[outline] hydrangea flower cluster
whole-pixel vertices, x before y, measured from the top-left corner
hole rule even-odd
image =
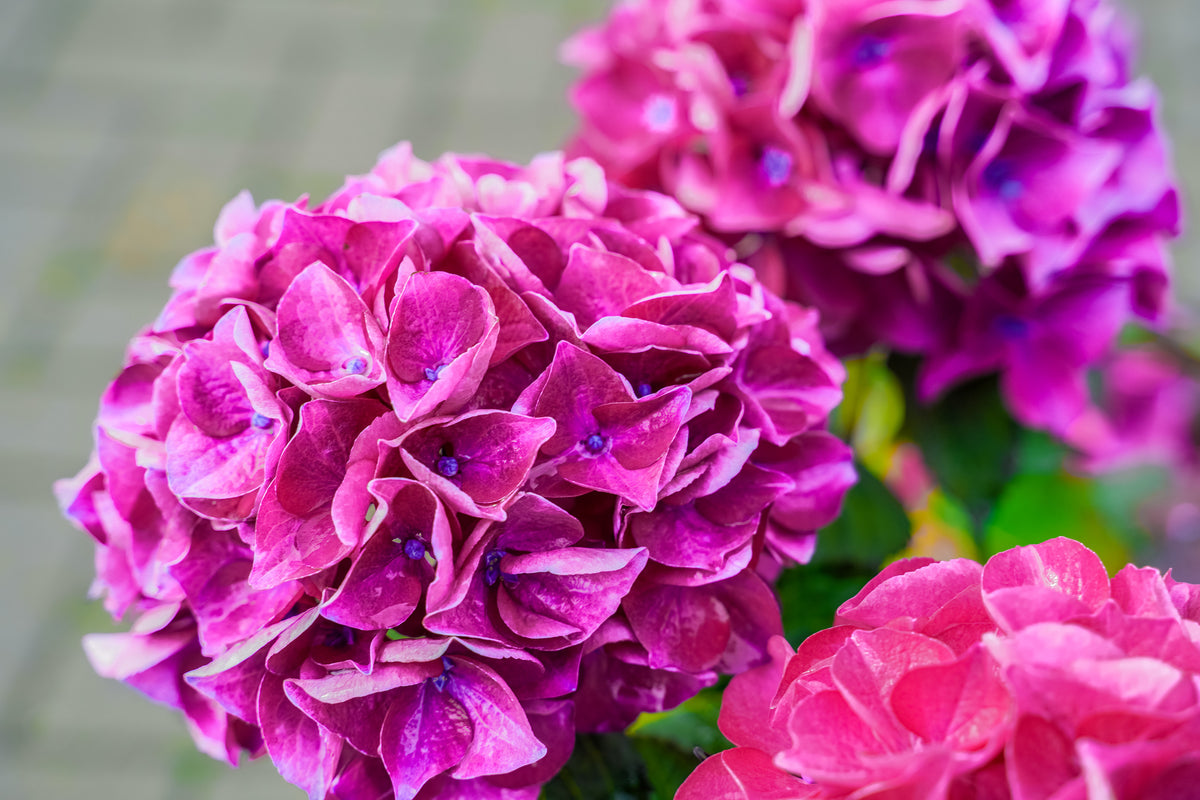
[[[725,694],[720,723],[727,736],[740,746],[706,760],[681,788],[680,800],[724,798],[920,798],[955,800],[1022,798],[1145,800],[1193,796],[1200,781],[1200,586],[1178,582],[1154,569],[1126,566],[1110,580],[1097,555],[1073,540],[1057,539],[1000,553],[981,566],[970,560],[909,559],[891,564],[838,610],[835,626],[811,636],[793,652],[782,639],[772,639],[773,662],[734,679]]]
[[[603,25],[580,33],[564,47],[563,58],[586,71],[570,95],[583,120],[572,151],[590,155],[630,185],[665,190],[704,218],[708,228],[735,243],[771,286],[821,310],[826,338],[836,353],[860,352],[876,343],[925,356],[918,383],[926,399],[969,377],[1000,370],[1007,399],[1022,422],[1062,433],[1087,406],[1084,370],[1106,351],[1119,327],[1128,319],[1159,320],[1164,310],[1169,269],[1163,243],[1178,232],[1180,213],[1151,83],[1132,78],[1130,28],[1107,0],[624,0]]]
[[[569,757],[575,732],[621,729],[639,713],[671,707],[718,677],[759,663],[780,624],[777,603],[755,567],[808,557],[816,529],[832,518],[854,476],[848,449],[821,428],[840,395],[841,365],[824,351],[813,312],[773,296],[678,204],[663,195],[619,188],[592,161],[545,154],[526,167],[452,154],[428,165],[400,144],[320,204],[255,203],[244,193],[224,208],[215,227],[215,245],[183,258],[172,278],[174,293],[156,321],[132,340],[124,368],[101,399],[94,457],[78,476],[56,487],[64,512],[97,541],[95,590],[114,616],[137,612],[131,632],[88,636],[84,646],[96,669],[182,711],[199,748],[219,759],[267,753],[284,777],[316,798],[532,797]]]

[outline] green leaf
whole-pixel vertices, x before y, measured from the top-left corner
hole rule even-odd
[[[910,392],[906,424],[909,434],[920,449],[927,465],[943,488],[964,502],[979,528],[1014,471],[1018,438],[1020,428],[1007,411],[999,392],[998,379],[993,376],[972,381],[955,388],[934,404],[924,405],[915,400],[915,362],[910,359],[893,358],[892,365]]]
[[[858,482],[847,492],[840,517],[819,532],[817,549],[812,564],[825,566],[835,564],[850,565],[874,572],[891,556],[903,549],[908,543],[911,533],[911,524],[901,504],[884,484],[861,464],[857,464]]]
[[[671,800],[675,795],[679,787],[698,766],[701,759],[693,752],[683,750],[674,743],[651,737],[633,737],[632,742],[646,765],[647,775],[655,796],[661,800]]]
[[[877,570],[845,565],[824,566],[812,563],[787,569],[776,582],[776,590],[780,599],[785,637],[794,647],[809,636],[832,625],[835,611],[840,605],[853,596],[876,574]]]
[[[626,732],[635,738],[647,737],[671,742],[689,754],[698,747],[709,755],[733,746],[720,732],[718,723],[723,687],[715,686],[707,688],[674,709],[658,713],[643,713]]]
[[[659,800],[650,781],[647,765],[629,737],[619,733],[602,734],[581,734],[576,736],[575,748],[570,759],[560,772],[542,788],[540,797],[544,800]],[[660,799],[670,800],[669,795]]]
[[[1096,552],[1111,572],[1126,564],[1130,558],[1130,550],[1119,531],[1102,512],[1096,496],[1097,485],[1091,481],[1061,472],[1050,474],[1028,474],[1019,476],[1005,489],[985,530],[984,543],[986,557],[1020,545],[1037,543],[1059,536],[1066,536],[1077,540]]]

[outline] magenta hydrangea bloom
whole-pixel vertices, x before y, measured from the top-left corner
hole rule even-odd
[[[628,185],[670,193],[743,254],[772,289],[821,311],[823,333],[835,353],[859,353],[877,344],[925,357],[918,390],[928,400],[969,377],[999,371],[1008,402],[1021,422],[1062,434],[1088,409],[1082,373],[1108,350],[1118,327],[1127,320],[1160,321],[1165,309],[1169,267],[1163,244],[1180,230],[1179,201],[1157,115],[1157,94],[1150,83],[1133,77],[1127,22],[1107,0],[820,0],[790,2],[627,0],[603,24],[578,34],[563,48],[563,58],[585,72],[570,94],[582,121],[570,151],[591,156]]]
[[[1192,795],[1200,778],[1200,586],[1178,582],[1152,568],[1124,567],[1110,580],[1098,556],[1076,541],[1061,538],[996,554],[983,566],[964,558],[940,563],[924,557],[892,563],[838,610],[834,627],[808,637],[794,652],[781,638],[771,640],[772,662],[735,677],[725,694],[720,729],[738,746],[705,760],[676,795],[682,800],[724,798],[921,798],[929,800],[988,800],[1003,798],[1163,799]]]
[[[838,399],[844,370],[824,349],[813,312],[776,297],[672,199],[611,184],[593,161],[545,154],[526,167],[459,155],[424,164],[401,144],[317,206],[234,199],[217,222],[215,246],[185,258],[171,279],[175,292],[157,321],[133,339],[124,369],[101,399],[94,457],[79,475],[56,486],[63,511],[98,542],[96,591],[114,616],[137,615],[130,633],[89,635],[84,646],[96,669],[183,711],[199,748],[221,759],[268,754],[283,776],[316,799],[532,797],[569,757],[576,732],[620,729],[641,712],[669,709],[725,674],[761,664],[782,624],[765,576],[811,553],[815,530],[831,520],[854,477],[848,448],[823,430]]]

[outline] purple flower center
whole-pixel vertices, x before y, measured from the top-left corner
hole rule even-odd
[[[1016,340],[1024,338],[1028,333],[1031,325],[1025,320],[1019,317],[1013,315],[1003,314],[994,319],[993,324],[996,331],[1001,337],[1007,340]]]
[[[256,428],[265,430],[271,428],[273,424],[273,420],[268,416],[255,412],[251,418],[251,425]]]
[[[449,478],[453,478],[459,473],[460,465],[458,459],[453,456],[447,455],[443,455],[438,458],[435,465],[437,472],[444,477]]]
[[[439,379],[442,372],[446,367],[446,365],[440,365],[433,368],[425,368],[424,373],[426,380],[433,382]]]
[[[1024,186],[1016,175],[1013,165],[1007,159],[995,159],[984,170],[982,176],[985,185],[998,195],[1003,200],[1010,201],[1018,199],[1024,193]]]
[[[404,541],[404,551],[406,556],[412,560],[420,560],[424,559],[426,551],[426,546],[420,539],[413,537]]]
[[[355,630],[345,625],[339,625],[327,631],[322,639],[324,646],[334,649],[353,645],[355,641]]]
[[[260,351],[264,359],[269,357],[270,345],[270,341],[268,340],[261,343],[260,347]]]
[[[862,36],[852,54],[852,63],[859,68],[869,68],[879,65],[891,52],[891,43],[881,38],[871,35]]]
[[[501,559],[509,554],[506,550],[500,549],[496,549],[487,553],[484,560],[484,564],[485,568],[484,573],[485,581],[488,586],[494,586],[499,580],[503,580],[507,583],[512,584],[516,582],[516,576],[502,572],[500,565]]]
[[[791,175],[793,166],[793,158],[787,151],[768,145],[764,150],[760,159],[760,170],[767,183],[774,189],[786,184]]]
[[[654,132],[665,133],[673,127],[676,115],[676,104],[672,98],[663,94],[656,94],[648,98],[645,104],[643,112],[643,118],[647,128]]]
[[[741,72],[734,72],[729,75],[732,89],[736,97],[740,98],[745,96],[749,93],[750,87],[750,81],[749,76]]]
[[[365,359],[361,357],[352,357],[344,361],[342,366],[345,371],[351,374],[363,374],[367,368],[367,363]]]
[[[607,444],[607,438],[598,433],[593,433],[586,438],[582,443],[585,450],[590,454],[597,455],[601,453],[605,448]]]
[[[646,382],[641,382],[635,388],[635,392],[638,398],[649,396],[654,391],[650,383]]]
[[[453,663],[444,655],[441,660],[443,665],[443,672],[431,679],[434,686],[439,692],[443,691],[450,678],[450,673],[453,668]]]

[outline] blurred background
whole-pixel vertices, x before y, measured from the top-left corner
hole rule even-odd
[[[91,541],[60,518],[49,489],[53,480],[74,474],[87,461],[97,398],[118,370],[126,340],[157,313],[168,296],[167,276],[181,255],[212,243],[211,227],[222,204],[246,187],[260,200],[326,195],[349,173],[366,172],[379,152],[401,138],[413,141],[417,155],[430,160],[446,150],[477,151],[521,161],[560,144],[572,126],[563,93],[573,75],[557,64],[556,47],[568,33],[604,14],[608,0],[0,0],[0,796],[3,800],[301,798],[264,760],[233,771],[196,753],[178,716],[91,672],[78,643],[82,634],[114,628],[99,605],[86,601],[93,566]],[[1187,197],[1200,197],[1200,111],[1193,69],[1200,46],[1200,5],[1193,0],[1130,0],[1126,5],[1141,18],[1142,66],[1165,94],[1164,116]],[[1179,298],[1185,308],[1200,309],[1200,244],[1190,232],[1176,249]],[[1196,206],[1189,203],[1189,229],[1196,228]]]

